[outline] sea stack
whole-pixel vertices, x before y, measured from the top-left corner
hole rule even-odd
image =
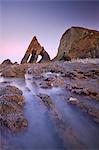
[[[26,63],[36,63],[39,55],[43,56],[42,57],[41,61],[39,62],[43,62],[50,61],[50,57],[48,53],[43,49],[45,48],[41,46],[36,37],[37,36],[34,36],[30,44],[29,45],[27,50],[24,56],[21,61],[21,64]]]

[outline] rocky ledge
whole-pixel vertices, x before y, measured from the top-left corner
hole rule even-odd
[[[76,61],[66,62],[62,62],[56,61],[58,62],[48,63],[34,64],[28,69],[27,73],[31,75],[31,80],[36,83],[39,88],[47,88],[47,89],[59,87],[69,91],[71,96],[80,97],[77,101],[68,101],[67,96],[66,99],[67,103],[69,102],[69,104],[75,104],[77,107],[74,108],[80,107],[78,108],[82,111],[83,109],[85,113],[86,111],[88,115],[92,117],[94,121],[98,123],[99,121],[99,82],[98,84],[99,76],[99,63],[97,59],[96,61],[90,60],[79,60],[78,62]],[[51,102],[47,101],[47,105],[50,105],[50,103]],[[42,101],[45,103],[45,100]],[[40,96],[41,98],[43,97],[41,96]]]
[[[68,62],[60,61],[51,62],[45,63],[39,63],[15,65],[10,65],[10,67],[4,68],[1,67],[0,70],[2,76],[7,77],[26,77],[25,75],[31,76],[30,77],[29,81],[30,79],[34,85],[34,82],[38,88],[43,88],[41,89],[48,88],[46,89],[57,88],[61,88],[67,90],[71,93],[71,97],[73,95],[82,99],[81,102],[81,106],[85,107],[92,110],[92,112],[96,111],[96,109],[99,113],[99,110],[95,108],[99,108],[99,59],[87,59],[81,60],[83,59],[79,60],[73,60]],[[4,100],[1,101],[9,101],[8,98],[10,95],[10,100],[12,99],[14,103],[16,106],[15,102],[19,107],[20,101],[20,99],[21,95],[16,93],[12,91],[9,96],[9,90],[7,94],[7,90],[6,92],[6,98],[4,93],[0,98]],[[2,87],[5,89],[1,92],[3,93],[7,87]],[[16,102],[16,100],[17,99],[19,99],[19,102]],[[18,112],[20,110],[18,106]],[[12,92],[14,95],[14,96],[11,94]],[[90,104],[90,108],[89,105],[86,104]],[[13,106],[13,102],[12,105],[10,106]],[[13,88],[14,87],[10,88],[13,89]],[[82,108],[80,107],[79,107],[80,109]],[[83,101],[83,105],[82,103]]]
[[[38,81],[37,85],[43,88],[64,87],[69,90],[73,93],[75,93],[79,95],[84,95],[92,99],[99,100],[99,87],[98,83],[99,77],[99,62],[94,63],[92,59],[92,62],[86,62],[86,60],[82,60],[78,62],[76,61],[66,62],[62,62],[56,61],[58,62],[49,63],[33,64],[30,68],[29,67],[27,72],[33,77],[32,80]]]
[[[0,125],[1,127],[5,127],[9,129],[9,130],[13,132],[17,132],[26,127],[28,126],[27,121],[24,116],[23,112],[24,102],[24,97],[22,95],[22,91],[17,88],[17,87],[9,85],[3,85],[1,86],[0,87]]]
[[[72,97],[70,97],[68,101],[68,103],[74,105],[80,109],[85,113],[86,113],[90,116],[92,117],[95,122],[99,123],[99,108],[93,107],[89,104],[85,104],[85,102],[83,102],[79,101],[79,99]]]
[[[2,65],[2,63],[0,66],[0,70],[1,76],[6,77],[15,77],[19,78],[20,77],[24,77],[25,74],[27,69],[29,68],[30,64],[23,64],[22,65],[20,64],[21,65],[17,64],[10,65],[12,64],[8,65]]]

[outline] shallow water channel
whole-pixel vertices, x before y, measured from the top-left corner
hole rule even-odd
[[[21,132],[16,134],[13,134],[9,132],[5,129],[0,129],[0,139],[2,147],[3,150],[28,150],[45,149],[49,149],[53,150],[58,149],[80,149],[99,149],[99,126],[90,118],[79,110],[72,106],[67,103],[66,99],[68,99],[71,95],[71,93],[67,90],[63,88],[57,88],[47,89],[39,88],[36,83],[36,82],[31,79],[31,76],[27,75],[26,74],[25,79],[19,78],[5,78],[1,77],[0,80],[1,84],[6,84],[6,80],[10,85],[14,85],[23,91],[23,94],[25,98],[25,102],[24,113],[25,116],[28,121],[28,127]],[[40,93],[44,93],[50,96],[54,104],[55,109],[61,118],[60,121],[60,126],[57,122],[58,118],[57,120],[54,116],[53,110],[52,113],[40,100],[37,96]]]

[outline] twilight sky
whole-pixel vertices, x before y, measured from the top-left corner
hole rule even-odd
[[[0,0],[0,62],[1,62],[5,59],[9,58],[13,61],[18,61],[19,63],[24,54],[33,36],[36,35],[41,45],[45,47],[46,51],[50,54],[51,58],[52,58],[56,55],[59,44],[60,39],[62,35],[66,30],[72,26],[80,26],[94,29],[99,30],[99,1],[78,1],[80,0],[75,1],[57,0],[55,1],[51,0],[47,1],[39,0]]]

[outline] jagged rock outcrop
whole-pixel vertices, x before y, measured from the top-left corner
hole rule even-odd
[[[80,27],[72,27],[66,31],[63,35],[60,41],[60,42],[57,55],[54,59],[55,60],[63,60],[75,58],[99,58],[99,31],[92,30]]]
[[[41,50],[40,54],[42,57],[40,61],[38,62],[43,62],[50,61],[50,57],[46,51],[45,52],[44,48],[42,48],[42,52]]]
[[[3,61],[2,64],[5,65],[12,65],[13,64],[10,59],[7,59]]]
[[[28,47],[28,48],[22,60],[21,61],[22,65],[24,63],[28,63],[29,62],[30,63],[37,62],[38,56],[41,55],[42,57],[41,62],[50,61],[50,56],[49,55],[40,44],[37,39],[36,36],[34,36],[29,46]]]

